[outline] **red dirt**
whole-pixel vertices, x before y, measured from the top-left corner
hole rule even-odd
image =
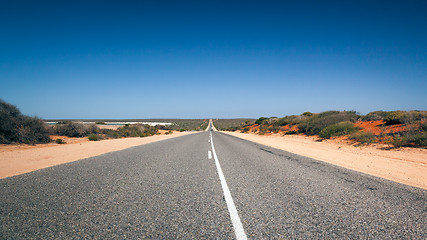
[[[365,132],[370,132],[376,135],[380,135],[383,130],[381,127],[381,125],[385,123],[385,121],[380,120],[378,121],[362,121],[355,123],[356,126],[362,128],[362,131]]]
[[[296,125],[290,126],[292,125],[285,125],[284,127],[283,125],[279,131],[279,134],[283,134],[287,132],[293,131],[298,132],[299,129],[298,128]]]
[[[386,134],[406,131],[412,128],[419,128],[418,124],[407,125],[401,124],[394,125],[384,126],[385,121],[384,121],[378,120],[380,121],[360,121],[355,123],[356,126],[362,128],[361,131],[366,132],[370,132],[376,135],[380,135],[382,133]]]
[[[373,133],[375,135],[387,134],[407,131],[411,129],[415,129],[419,128],[419,124],[406,125],[402,124],[390,125],[386,126],[384,120],[379,120],[377,121],[360,121],[355,123],[355,127],[356,126],[362,129],[360,131]],[[283,135],[287,132],[293,131],[298,132],[298,129],[297,125],[286,125],[282,126],[278,132],[278,134]],[[250,126],[248,132],[253,133],[259,133],[260,129],[260,125],[256,124]],[[389,136],[382,135],[382,137],[377,139],[381,143],[386,143],[390,141],[391,137]],[[264,133],[263,135],[271,135],[271,130]],[[272,129],[272,126],[269,126],[268,129]],[[344,136],[342,137],[346,138],[349,136]]]

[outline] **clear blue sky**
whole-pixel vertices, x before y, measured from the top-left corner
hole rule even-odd
[[[362,113],[378,110],[427,110],[427,1],[167,1],[17,1],[0,2],[0,98],[19,107],[24,114],[50,119],[55,118],[224,118],[278,116],[330,110],[355,110]]]

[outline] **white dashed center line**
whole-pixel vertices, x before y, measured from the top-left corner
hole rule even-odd
[[[224,194],[224,196],[228,209],[237,240],[246,240],[247,238],[240,219],[229,189],[227,184],[223,173],[217,156],[215,150],[213,142],[212,133],[210,133],[210,140],[213,154],[218,173]]]

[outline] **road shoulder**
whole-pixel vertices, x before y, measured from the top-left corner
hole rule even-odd
[[[122,150],[127,148],[150,143],[190,134],[197,132],[175,132],[174,134],[166,135],[157,135],[141,138],[130,138],[114,139],[98,141],[87,141],[65,144],[44,144],[32,147],[26,147],[22,149],[13,147],[8,149],[4,146],[0,146],[0,179],[21,174],[26,173],[60,164],[71,162],[86,158],[97,156],[105,153]]]
[[[308,157],[357,171],[416,187],[427,189],[427,149],[395,149],[387,150],[379,149],[374,146],[368,146],[356,147],[348,144],[331,141],[317,141],[313,138],[301,136],[264,136],[253,134],[233,132],[222,132],[224,133],[247,140]]]

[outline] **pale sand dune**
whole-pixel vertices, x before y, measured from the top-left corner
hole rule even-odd
[[[61,145],[53,143],[47,144],[39,144],[35,146],[21,145],[0,145],[0,178],[4,178],[29,172],[48,167],[78,160],[103,154],[109,152],[117,151],[131,147],[167,139],[194,133],[195,132],[174,132],[173,134],[167,135],[157,135],[141,138],[129,138],[95,141],[87,141],[87,139],[65,139],[69,144],[61,144]]]
[[[406,148],[386,150],[380,149],[375,146],[370,146],[356,147],[351,145],[344,141],[330,140],[319,142],[313,137],[308,137],[296,135],[278,136],[276,135],[264,136],[252,134],[233,132],[225,132],[226,133],[244,139],[312,158],[357,171],[405,184],[425,189],[427,189],[427,149],[422,149]]]

